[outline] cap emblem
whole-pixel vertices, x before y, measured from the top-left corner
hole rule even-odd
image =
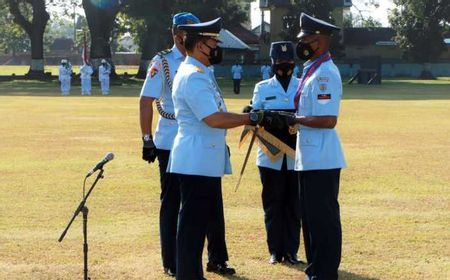
[[[282,45],[281,48],[282,52],[287,52],[287,46],[286,45]]]

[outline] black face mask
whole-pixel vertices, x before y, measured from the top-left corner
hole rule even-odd
[[[273,64],[272,67],[272,72],[278,76],[283,77],[287,77],[292,75],[294,67],[295,67],[293,63],[281,63],[279,64]],[[279,70],[281,73],[281,75],[279,74],[278,73]]]
[[[314,55],[315,51],[315,50],[312,49],[311,44],[312,42],[307,44],[305,43],[299,42],[296,47],[296,53],[298,57],[302,60],[309,60]]]
[[[214,48],[211,47],[205,43],[204,44],[209,48],[210,52],[208,59],[209,61],[212,65],[221,63],[223,58],[223,49],[218,46],[217,46]]]

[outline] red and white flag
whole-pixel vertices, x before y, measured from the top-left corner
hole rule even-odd
[[[83,44],[82,53],[82,58],[83,64],[87,64],[88,60],[88,52],[87,47],[86,32],[84,32]]]

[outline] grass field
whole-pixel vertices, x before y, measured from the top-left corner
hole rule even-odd
[[[90,275],[92,279],[172,279],[162,276],[158,232],[159,188],[157,166],[147,164],[141,160],[141,143],[138,122],[138,98],[140,84],[113,86],[110,96],[102,97],[97,87],[91,97],[81,97],[79,87],[74,87],[70,97],[61,97],[57,83],[23,82],[0,82],[0,279],[82,279],[82,233],[81,216],[77,219],[62,243],[56,242],[81,198],[83,176],[108,150],[115,153],[115,159],[106,166],[105,179],[100,182],[89,199]],[[378,86],[345,86],[338,127],[349,167],[342,171],[340,197],[343,230],[343,251],[340,273],[341,279],[365,280],[374,279],[450,279],[450,78],[428,82],[407,79],[389,80]],[[230,264],[237,268],[236,280],[303,279],[303,266],[269,265],[264,226],[260,183],[253,153],[239,192],[233,191],[246,150],[236,148],[241,129],[231,129],[227,136],[231,147],[234,175],[224,177],[223,193]],[[241,96],[232,95],[231,82],[220,80],[230,111],[238,111],[250,100],[254,81],[244,81]],[[217,275],[206,273],[207,279],[223,279]],[[304,258],[302,247],[299,254]]]

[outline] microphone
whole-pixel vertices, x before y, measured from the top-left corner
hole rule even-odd
[[[97,163],[95,167],[94,167],[87,173],[86,178],[90,176],[95,172],[100,169],[102,169],[105,164],[114,159],[114,154],[110,152],[111,153],[106,154],[106,155],[101,161]]]

